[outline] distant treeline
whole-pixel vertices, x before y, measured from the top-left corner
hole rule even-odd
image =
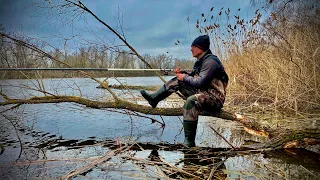
[[[75,70],[73,71],[58,70],[46,71],[39,70],[35,70],[33,71],[0,71],[0,75],[2,79],[31,79],[52,78],[63,78],[82,77],[86,77],[82,74]],[[129,77],[148,76],[156,76],[156,71],[85,71],[90,74],[94,77]],[[163,75],[174,75],[174,73],[169,71],[168,74],[164,73],[164,71],[157,71],[159,74]]]
[[[146,64],[141,61],[131,52],[118,49],[117,50],[95,45],[96,46],[82,47],[71,53],[65,50],[56,49],[48,52],[51,56],[62,61],[75,68],[115,68],[138,69],[143,69],[147,68]],[[58,62],[42,56],[30,49],[21,45],[13,43],[2,37],[0,38],[0,68],[62,68],[66,66]],[[154,69],[172,69],[179,66],[184,69],[191,69],[195,60],[189,59],[179,59],[167,54],[153,55],[146,54],[142,56]],[[155,74],[154,72],[111,72],[114,74],[119,75],[124,74],[128,76]],[[20,73],[14,72],[0,72],[1,74],[5,74],[5,77],[20,78],[24,76]],[[61,73],[57,74],[50,72],[42,72],[44,77],[60,76]],[[39,47],[34,41],[24,38],[19,38],[34,45],[35,44]],[[111,73],[109,72],[94,72],[94,74],[99,74],[99,76]],[[71,73],[78,77],[77,73]]]

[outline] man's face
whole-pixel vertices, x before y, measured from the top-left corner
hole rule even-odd
[[[195,46],[191,46],[191,50],[193,57],[199,58],[202,54],[204,51],[201,49]]]

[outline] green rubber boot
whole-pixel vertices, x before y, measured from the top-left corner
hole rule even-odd
[[[196,121],[190,121],[184,120],[183,123],[185,137],[184,142],[185,145],[189,147],[195,147],[195,139],[196,135],[197,125],[198,122]]]
[[[168,92],[165,87],[164,85],[154,93],[150,94],[145,91],[146,90],[141,90],[140,92],[141,94],[148,102],[154,109],[160,101],[166,98],[172,94],[173,93]]]

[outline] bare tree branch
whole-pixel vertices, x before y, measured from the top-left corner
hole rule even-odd
[[[127,42],[125,38],[120,35],[119,33],[106,23],[103,21],[98,17],[89,9],[79,0],[76,2],[78,3],[73,2],[69,0],[64,0],[67,2],[72,4],[77,7],[78,7],[83,10],[89,13],[90,14],[97,20],[102,24],[105,26],[118,37],[121,41],[125,43],[125,44],[139,59],[145,63],[148,68],[152,69],[151,65],[147,62],[145,60],[131,45]],[[157,76],[164,82],[166,82],[162,76],[157,72],[156,71]]]
[[[67,63],[60,60],[54,57],[42,50],[33,45],[15,38],[1,32],[0,31],[0,35],[9,39],[20,45],[24,46],[38,53],[44,55],[42,56],[47,57],[70,68],[74,68],[68,64]],[[115,101],[118,101],[119,99],[113,91],[104,83],[93,77],[93,76],[86,72],[79,70],[77,70],[77,71],[86,76],[97,82],[109,92],[113,97]]]

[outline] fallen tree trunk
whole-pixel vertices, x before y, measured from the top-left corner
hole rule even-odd
[[[128,110],[137,112],[150,115],[154,115],[175,116],[182,116],[182,108],[152,108],[148,106],[141,105],[133,103],[120,99],[116,102],[105,102],[97,101],[75,96],[44,96],[42,97],[34,97],[27,99],[8,99],[4,102],[0,102],[2,106],[13,104],[30,104],[53,103],[72,102],[76,103],[81,104],[87,107],[99,109],[106,108],[126,109]],[[203,112],[202,115],[209,115],[225,119],[232,120],[236,120],[233,114],[226,111],[222,110],[218,112]]]
[[[201,112],[201,115],[218,117],[223,119],[237,121],[243,124],[246,131],[251,134],[260,136],[264,136],[271,139],[267,143],[263,144],[259,143],[260,144],[246,146],[246,147],[256,149],[273,148],[271,149],[288,148],[299,148],[314,144],[320,144],[320,132],[308,131],[294,131],[285,129],[277,129],[273,130],[262,126],[254,120],[250,120],[240,115],[231,113],[222,109],[217,112]],[[75,96],[44,96],[42,97],[34,97],[27,99],[14,99],[6,98],[5,97],[6,101],[0,103],[1,106],[16,104],[29,104],[52,103],[56,103],[71,102],[81,104],[87,107],[99,109],[106,108],[125,109],[136,112],[151,115],[178,116],[182,116],[182,108],[152,108],[148,106],[141,105],[133,103],[120,99],[115,102],[105,102],[97,101]]]

